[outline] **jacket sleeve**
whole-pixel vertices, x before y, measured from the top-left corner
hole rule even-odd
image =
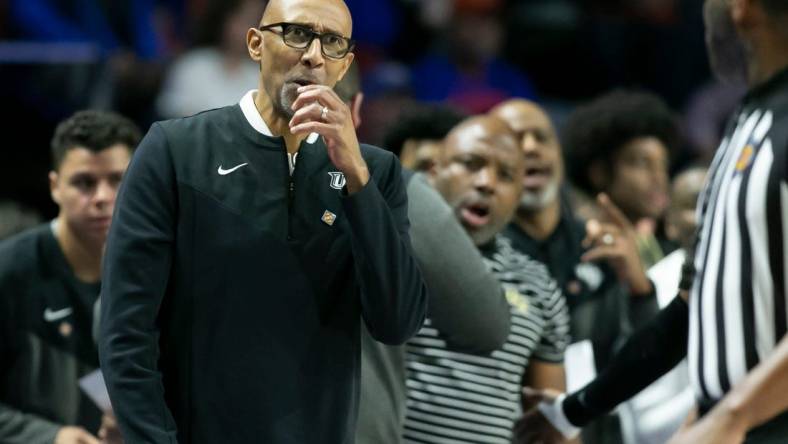
[[[165,401],[161,373],[157,366],[159,355],[157,318],[169,279],[172,260],[176,214],[176,185],[166,137],[160,125],[155,123],[138,148],[126,173],[117,198],[115,212],[107,243],[103,267],[99,335],[99,352],[101,365],[115,414],[126,442],[135,443],[176,443],[175,423]]]
[[[0,442],[7,444],[52,444],[58,432],[62,426],[32,414],[28,414],[13,408],[0,402]]]
[[[457,220],[451,209],[437,191],[433,189],[422,175],[415,175],[407,185],[411,231],[414,255],[422,272],[429,294],[429,315],[433,325],[453,349],[473,353],[486,353],[501,347],[508,336],[510,324],[510,308],[506,300],[501,285],[485,264],[481,255]]]
[[[350,242],[356,270],[356,278],[360,286],[362,316],[372,337],[385,344],[396,345],[404,343],[420,329],[425,317],[427,301],[426,290],[420,271],[412,254],[409,232],[408,201],[401,175],[401,167],[398,160],[388,152],[387,160],[378,166],[386,169],[380,174],[372,174],[366,186],[352,195],[344,195],[342,200],[344,211],[350,226]]]

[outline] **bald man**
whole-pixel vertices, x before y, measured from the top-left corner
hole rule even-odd
[[[350,111],[331,89],[352,64],[351,16],[341,0],[274,0],[269,3],[258,28],[250,29],[245,36],[250,56],[260,67],[259,87],[245,95],[237,105],[204,112],[193,117],[154,124],[140,146],[124,179],[106,252],[100,334],[100,358],[112,402],[126,443],[353,443],[357,413],[361,321],[375,339],[387,344],[401,344],[418,331],[425,315],[426,292],[409,243],[406,194],[397,158],[381,149],[358,144]]]
[[[506,228],[505,235],[511,239],[516,249],[545,263],[564,290],[573,313],[572,340],[595,338],[595,353],[598,366],[603,366],[611,353],[615,341],[624,327],[618,318],[624,313],[626,293],[619,284],[613,265],[619,262],[599,260],[589,261],[583,256],[587,252],[582,243],[587,234],[585,223],[577,219],[569,205],[566,193],[562,193],[565,169],[558,138],[550,118],[537,104],[523,99],[511,99],[492,109],[491,114],[506,121],[516,133],[525,158],[523,194],[512,222]],[[627,261],[623,261],[621,275],[626,285],[630,273],[647,294],[652,289],[641,267],[631,270]],[[609,320],[600,323],[600,316],[604,316]],[[636,256],[636,250],[631,249],[630,254]]]
[[[504,287],[509,306],[511,330],[504,344],[489,353],[479,355],[451,348],[439,324],[428,318],[423,329],[407,345],[408,395],[404,436],[406,442],[446,442],[447,435],[461,442],[510,444],[515,423],[521,414],[521,382],[556,389],[564,386],[563,355],[568,338],[568,315],[563,295],[542,264],[515,251],[508,240],[498,235],[511,218],[520,199],[524,172],[524,157],[510,128],[498,118],[482,116],[466,120],[449,133],[430,177],[431,182],[453,210],[455,215],[482,254],[488,266]],[[495,294],[480,294],[479,297],[494,298]]]

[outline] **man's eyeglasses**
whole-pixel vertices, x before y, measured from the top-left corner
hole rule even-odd
[[[269,31],[279,35],[283,40],[286,45],[296,49],[305,49],[309,47],[314,39],[318,38],[321,44],[321,52],[326,57],[334,59],[342,59],[352,50],[355,44],[354,40],[342,36],[332,32],[318,33],[307,26],[296,24],[282,22],[259,27],[260,31]],[[277,31],[272,28],[281,28],[281,31]]]

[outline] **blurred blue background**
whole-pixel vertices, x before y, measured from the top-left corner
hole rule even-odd
[[[742,92],[738,88],[717,84],[710,76],[704,47],[701,0],[347,0],[354,17],[354,37],[359,41],[355,56],[361,70],[365,95],[364,122],[360,136],[364,142],[379,143],[384,130],[402,108],[421,101],[443,102],[469,113],[483,112],[506,97],[519,96],[536,100],[545,106],[559,125],[576,104],[619,86],[645,89],[663,97],[682,118],[683,148],[679,164],[707,158],[717,143],[725,118]],[[0,3],[0,91],[5,161],[0,163],[0,199],[12,199],[51,218],[57,210],[49,199],[46,176],[50,166],[49,143],[55,124],[76,110],[86,108],[112,109],[129,116],[145,130],[155,120],[192,114],[200,110],[235,103],[245,91],[256,87],[257,67],[247,59],[245,44],[246,28],[256,26],[266,2],[256,0],[6,0]]]

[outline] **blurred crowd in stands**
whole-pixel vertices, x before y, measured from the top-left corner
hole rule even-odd
[[[706,160],[715,147],[725,121],[744,88],[719,84],[711,78],[704,49],[701,0],[347,0],[354,17],[355,52],[365,95],[361,140],[378,145],[399,112],[421,102],[442,102],[466,114],[483,112],[510,96],[531,99],[543,105],[560,129],[574,106],[616,87],[645,89],[660,96],[678,115],[681,129],[673,171],[696,160]],[[4,142],[17,153],[15,162],[0,165],[0,198],[18,200],[50,217],[56,212],[46,195],[47,143],[56,123],[76,110],[86,108],[111,109],[131,118],[144,129],[155,120],[187,115],[236,102],[245,91],[256,87],[257,69],[245,53],[244,30],[256,24],[265,3],[260,0],[10,0],[0,7],[0,97],[3,102]]]

